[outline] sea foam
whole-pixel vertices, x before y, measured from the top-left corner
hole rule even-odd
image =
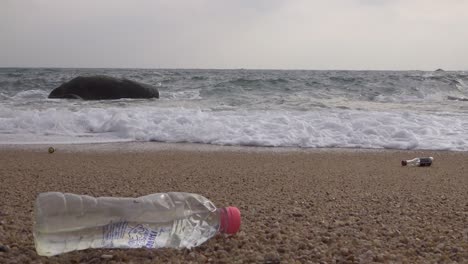
[[[462,114],[446,113],[420,113],[400,111],[365,111],[342,109],[307,111],[277,111],[273,110],[241,111],[216,111],[179,107],[173,108],[167,107],[132,106],[124,108],[114,107],[95,107],[67,109],[48,108],[41,110],[16,109],[0,108],[0,144],[57,142],[58,143],[132,141],[184,142],[226,145],[288,147],[310,147],[319,148],[330,147],[353,148],[423,149],[468,151],[468,118]],[[21,142],[14,142],[15,138]]]

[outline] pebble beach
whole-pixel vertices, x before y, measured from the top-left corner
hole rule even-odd
[[[468,263],[468,153],[444,151],[360,150],[320,149],[311,151],[298,149],[275,151],[265,148],[240,148],[232,147],[200,148],[196,145],[181,148],[172,143],[155,149],[117,143],[103,151],[96,145],[65,145],[57,147],[53,153],[48,153],[48,147],[20,147],[0,149],[0,263]],[[159,192],[188,192],[202,194],[218,206],[236,206],[241,210],[242,222],[240,232],[232,236],[218,235],[200,246],[192,249],[90,249],[49,257],[37,256],[32,232],[34,200],[40,192],[56,191],[99,196],[136,197]],[[430,167],[401,167],[401,160],[419,156],[434,156],[434,164]]]

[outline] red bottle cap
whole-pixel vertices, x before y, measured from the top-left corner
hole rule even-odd
[[[241,222],[241,214],[238,208],[234,207],[226,207],[221,209],[221,213],[220,230],[223,233],[230,234],[234,234],[238,232],[240,228]]]

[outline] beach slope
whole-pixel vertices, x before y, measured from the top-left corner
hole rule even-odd
[[[366,151],[334,150],[300,151],[257,151],[222,148],[211,151],[197,150],[196,146],[191,149],[130,150],[120,149],[112,151],[67,151],[63,147],[52,154],[45,149],[0,149],[0,263],[122,263],[185,263],[189,262],[238,263],[315,263],[324,262],[357,263],[387,262],[404,263],[468,263],[468,154],[463,152]],[[158,192],[174,191],[199,193],[211,199],[218,207],[232,205],[240,208],[243,222],[239,233],[230,237],[219,235],[199,247],[189,250],[160,249],[90,250],[69,253],[50,258],[37,256],[32,233],[33,217],[33,202],[39,192],[56,191],[99,196],[115,196],[136,197]],[[401,159],[432,155],[436,161],[430,168],[401,167]]]

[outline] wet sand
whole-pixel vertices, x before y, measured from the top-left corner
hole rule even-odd
[[[55,153],[49,154],[46,147],[0,148],[0,263],[261,263],[468,263],[468,152],[371,151],[329,150],[304,151],[225,147],[208,149],[195,145],[187,148],[173,147],[169,144],[161,148],[142,148],[127,144],[109,144],[115,147],[101,152],[97,146],[60,146]],[[100,250],[94,249],[69,253],[49,258],[38,256],[35,251],[32,233],[33,217],[33,202],[39,192],[57,191],[98,196],[117,196],[136,197],[158,192],[177,191],[199,193],[210,199],[218,206],[238,206],[242,213],[242,224],[240,232],[233,236],[218,235],[204,244],[191,250],[158,249]],[[401,167],[400,160],[429,155],[435,158],[434,166],[423,168]]]

